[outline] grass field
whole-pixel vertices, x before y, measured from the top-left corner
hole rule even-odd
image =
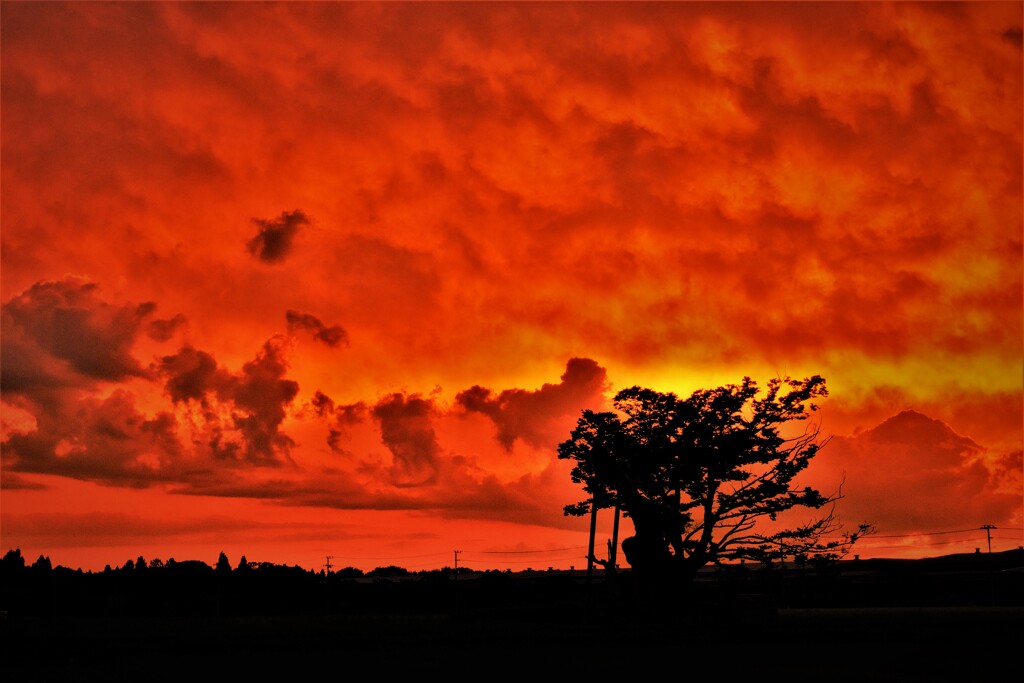
[[[748,616],[732,622],[725,614],[678,624],[606,623],[577,614],[503,618],[494,615],[404,616],[157,617],[58,617],[8,618],[2,621],[3,671],[38,680],[95,681],[168,681],[211,676],[234,680],[293,680],[305,676],[437,675],[456,680],[482,680],[553,676],[606,678],[639,676],[688,678],[701,672],[718,671],[723,682],[760,676],[825,678],[830,681],[992,681],[1021,668],[1020,642],[1024,631],[1024,607],[960,607],[952,608],[799,609],[774,611],[759,621]]]

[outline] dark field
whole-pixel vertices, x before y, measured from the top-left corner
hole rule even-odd
[[[350,677],[437,676],[456,681],[564,678],[599,680],[706,679],[722,681],[790,679],[840,681],[1016,681],[1024,661],[1024,593],[1017,559],[1010,553],[1000,560],[971,558],[935,564],[867,562],[841,571],[705,576],[679,609],[669,610],[657,598],[640,604],[624,576],[617,581],[558,573],[461,575],[457,581],[409,577],[387,581],[336,581],[315,574],[306,585],[295,579],[239,584],[194,577],[191,582],[122,584],[110,582],[83,596],[55,586],[20,603],[5,582],[5,603],[21,605],[0,620],[4,671],[20,680],[95,681],[172,681],[212,676],[226,680],[346,679]]]
[[[404,675],[429,673],[464,681],[514,677],[639,675],[682,677],[716,670],[726,682],[765,675],[822,677],[831,681],[996,681],[1021,670],[1021,637],[1024,633],[1024,608],[958,608],[838,609],[779,610],[770,623],[718,623],[705,628],[588,622],[568,615],[563,619],[514,619],[402,615],[234,617],[63,617],[8,619],[3,625],[4,671],[35,680],[100,681],[170,681],[201,676],[291,680],[298,676]]]

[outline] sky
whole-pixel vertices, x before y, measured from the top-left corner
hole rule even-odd
[[[803,476],[826,494],[842,493],[835,513],[848,528],[867,520],[877,529],[854,550],[862,557],[923,557],[988,548],[983,525],[992,525],[993,551],[1023,545],[1024,337],[1022,258],[1022,5],[1018,2],[410,3],[2,2],[0,325],[0,548],[94,572],[136,558],[263,561],[303,566],[509,569],[585,567],[589,519],[564,516],[563,507],[585,497],[556,453],[584,409],[605,410],[618,390],[637,385],[681,395],[751,378],[824,376],[830,393],[814,417],[826,444]],[[598,556],[611,536],[611,513],[598,515]]]

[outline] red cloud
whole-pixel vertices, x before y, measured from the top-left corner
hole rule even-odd
[[[837,509],[844,519],[870,521],[884,534],[961,529],[988,523],[1004,526],[1019,526],[1022,502],[1019,494],[1006,493],[1005,459],[991,459],[985,448],[969,438],[956,433],[946,424],[912,410],[905,410],[871,429],[850,437],[834,437],[817,457],[809,473],[816,481],[829,482],[821,487],[832,490],[845,478],[844,497]]]
[[[510,451],[517,438],[537,447],[553,447],[566,433],[566,417],[571,416],[570,427],[583,408],[604,404],[604,393],[609,387],[605,369],[590,358],[570,358],[558,384],[546,384],[534,391],[519,389],[507,389],[494,396],[491,390],[477,385],[457,394],[456,403],[466,410],[487,415],[497,427],[499,442]]]
[[[281,428],[288,407],[299,392],[298,382],[283,377],[287,370],[286,339],[275,336],[265,343],[254,359],[244,364],[239,374],[219,367],[210,354],[185,346],[177,354],[163,357],[154,366],[165,379],[165,389],[175,403],[193,401],[202,405],[208,446],[216,458],[266,464],[276,464],[282,456],[286,458],[294,442]],[[230,410],[230,419],[224,420],[216,410],[211,409],[210,401],[215,398]]]
[[[297,232],[301,227],[309,224],[309,218],[300,210],[296,210],[289,212],[284,212],[272,220],[252,219],[258,230],[257,234],[247,242],[247,250],[260,260],[269,263],[278,263],[284,260],[290,252]]]
[[[85,386],[98,381],[117,381],[145,375],[145,371],[131,355],[131,349],[146,319],[156,309],[153,303],[114,305],[100,299],[98,285],[82,279],[67,278],[59,281],[41,281],[2,305],[2,339],[4,350],[2,361],[2,382],[5,392],[28,393],[47,387],[66,386]]]

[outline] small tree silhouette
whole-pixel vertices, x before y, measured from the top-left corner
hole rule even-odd
[[[741,383],[697,391],[687,398],[634,386],[618,393],[613,401],[616,412],[584,411],[569,439],[559,445],[559,458],[573,460],[572,480],[583,485],[590,499],[564,507],[567,515],[582,516],[597,508],[616,506],[634,523],[635,535],[621,542],[625,558],[639,577],[651,581],[666,579],[686,585],[706,563],[729,559],[750,559],[768,563],[788,555],[804,561],[827,561],[840,558],[870,526],[862,523],[853,533],[842,534],[832,511],[796,528],[778,530],[771,524],[783,513],[798,507],[820,509],[842,498],[841,492],[828,496],[810,487],[795,487],[794,480],[828,440],[819,438],[818,427],[784,430],[788,423],[804,421],[817,407],[814,401],[827,395],[824,378],[815,376],[799,380],[780,377],[769,382],[763,398],[756,383],[747,376]]]
[[[26,564],[21,552],[19,548],[9,550],[0,561],[0,566],[5,570],[19,570],[24,568]]]
[[[229,574],[231,571],[231,566],[227,556],[224,552],[220,552],[215,568],[215,569],[218,574]]]

